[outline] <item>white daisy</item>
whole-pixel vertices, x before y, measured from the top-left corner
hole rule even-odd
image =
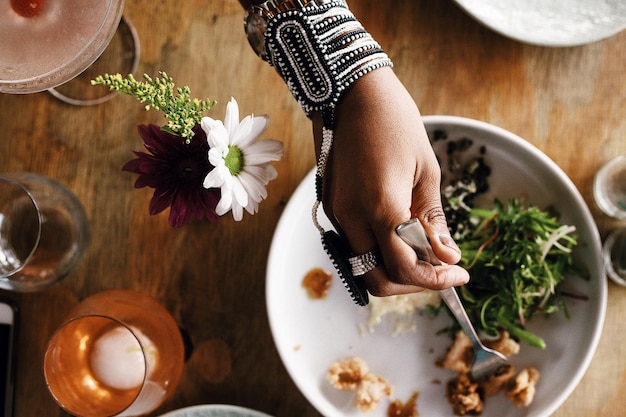
[[[220,216],[232,210],[234,219],[238,221],[243,218],[243,208],[251,214],[256,213],[260,202],[267,197],[266,185],[277,176],[277,172],[270,162],[279,160],[281,156],[283,147],[281,142],[274,140],[266,140],[256,141],[266,128],[269,122],[269,117],[248,115],[240,123],[238,105],[233,97],[227,106],[224,122],[207,117],[203,117],[201,121],[201,127],[205,131],[210,149],[208,154],[209,162],[215,167],[204,179],[204,188],[221,188],[221,198],[216,208],[216,213]]]

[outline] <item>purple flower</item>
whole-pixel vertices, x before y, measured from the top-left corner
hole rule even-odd
[[[135,188],[149,187],[154,188],[154,193],[149,206],[149,214],[155,215],[170,207],[169,224],[173,227],[181,227],[189,221],[192,215],[199,219],[205,217],[211,221],[215,222],[219,219],[215,211],[216,206],[220,199],[220,190],[216,188],[203,188],[203,180],[214,167],[209,163],[207,156],[209,150],[206,135],[198,124],[194,129],[194,135],[190,143],[186,144],[183,138],[164,131],[157,125],[138,125],[138,131],[144,142],[144,147],[151,153],[132,151],[138,157],[124,164],[123,170],[139,174],[135,184]]]

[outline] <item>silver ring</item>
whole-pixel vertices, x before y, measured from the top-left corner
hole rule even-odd
[[[380,253],[377,247],[375,249],[366,253],[347,258],[350,264],[352,269],[352,275],[356,277],[357,276],[361,276],[369,272],[378,266],[382,264],[380,257]]]

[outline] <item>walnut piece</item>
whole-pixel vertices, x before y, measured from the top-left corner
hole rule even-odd
[[[492,396],[496,394],[500,391],[504,389],[509,382],[515,375],[515,369],[511,364],[507,364],[500,367],[494,374],[490,376],[485,380],[481,382],[481,386],[486,396]]]
[[[519,343],[510,337],[509,333],[506,331],[502,331],[498,339],[492,340],[484,340],[483,342],[486,346],[499,352],[508,357],[515,355],[519,353],[520,347]]]
[[[512,380],[509,383],[505,390],[505,396],[517,407],[528,406],[533,401],[536,390],[536,385],[540,378],[540,372],[534,368],[522,369],[517,376]]]
[[[479,382],[473,381],[469,375],[474,354],[471,342],[465,333],[457,332],[453,343],[449,348],[444,358],[439,363],[442,367],[459,373],[458,377],[448,382],[446,396],[456,415],[478,415],[483,411],[485,398],[503,391],[505,396],[517,407],[522,407],[530,405],[534,398],[537,383],[540,377],[539,371],[533,368],[524,369],[517,374],[515,368],[509,364],[503,366],[487,379]],[[511,338],[508,332],[503,331],[497,339],[485,340],[484,345],[500,352],[508,357],[517,354],[520,348],[519,343]]]
[[[419,392],[414,391],[408,401],[404,404],[401,400],[397,399],[392,400],[387,410],[387,417],[419,417],[419,414],[417,410],[417,401],[419,396]]]
[[[378,404],[385,396],[389,397],[392,393],[392,386],[388,384],[387,380],[380,376],[369,373],[369,367],[363,359],[357,358],[342,360],[332,364],[326,376],[331,385],[338,389],[356,391],[354,406],[363,412],[368,412],[376,409]]]
[[[460,331],[456,333],[454,341],[448,350],[445,356],[441,362],[441,366],[446,369],[461,373],[469,373],[474,353],[473,352],[473,348],[470,340],[464,332]]]
[[[359,358],[351,358],[353,359],[343,360],[333,363],[326,375],[327,379],[334,388],[345,390],[356,390],[363,379],[369,372],[368,366],[365,361]]]
[[[461,373],[455,378],[449,381],[446,388],[446,396],[448,401],[452,407],[455,415],[461,416],[470,415],[478,415],[483,411],[484,405],[484,396],[478,383],[471,380],[467,373]]]
[[[368,412],[376,409],[378,404],[385,396],[389,397],[392,392],[392,387],[387,382],[387,380],[379,376],[371,374],[367,374],[363,378],[357,389],[356,395],[354,403],[357,408],[363,412]]]

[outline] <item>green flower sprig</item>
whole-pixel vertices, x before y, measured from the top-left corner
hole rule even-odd
[[[161,70],[159,77],[153,79],[148,74],[144,74],[145,82],[137,81],[131,73],[125,78],[119,74],[111,75],[107,74],[99,76],[91,81],[91,85],[105,85],[112,91],[117,91],[137,98],[141,103],[146,103],[146,111],[152,108],[163,111],[168,121],[167,126],[163,126],[162,130],[184,138],[186,143],[190,143],[193,134],[193,129],[200,121],[203,113],[215,106],[216,101],[208,100],[191,99],[190,88],[186,86],[176,89],[173,79]]]

